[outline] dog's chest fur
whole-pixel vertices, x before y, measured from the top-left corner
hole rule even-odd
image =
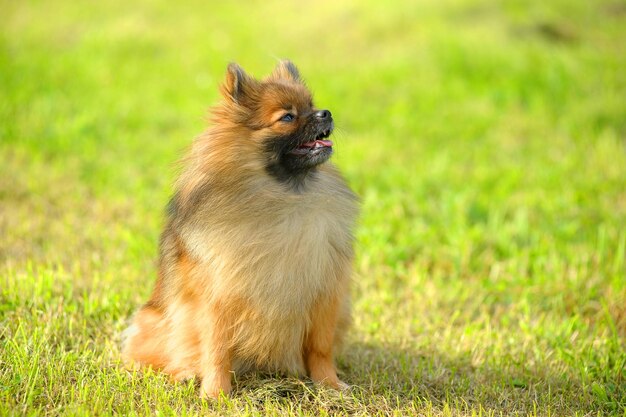
[[[183,238],[188,248],[206,268],[209,292],[206,296],[215,299],[243,299],[247,307],[237,319],[235,331],[235,348],[243,352],[253,352],[255,357],[242,359],[266,363],[270,369],[302,372],[300,348],[310,322],[310,311],[313,304],[336,291],[339,279],[344,279],[338,272],[350,261],[352,248],[352,230],[356,209],[354,198],[343,182],[335,177],[321,176],[307,191],[300,193],[279,192],[275,189],[262,188],[255,193],[244,194],[237,200],[215,197],[204,206],[182,231]]]

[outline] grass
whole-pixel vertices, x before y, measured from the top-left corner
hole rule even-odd
[[[457,0],[386,3],[370,1],[252,2],[248,5],[156,2],[1,1],[0,10],[0,415],[188,415],[211,414],[272,415],[626,415],[626,52],[626,6],[612,0],[501,1]],[[176,169],[174,163],[204,127],[204,110],[217,99],[217,89],[227,62],[234,59],[256,75],[268,74],[278,56],[294,59],[316,94],[316,102],[331,109],[338,123],[336,161],[362,199],[354,283],[354,326],[339,362],[343,377],[354,388],[343,395],[313,386],[308,382],[257,374],[237,380],[235,394],[216,403],[199,401],[195,383],[173,384],[157,373],[129,374],[119,364],[119,334],[132,312],[146,299],[155,278],[156,245]]]

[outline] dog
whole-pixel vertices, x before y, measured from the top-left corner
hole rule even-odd
[[[125,334],[122,352],[124,361],[134,367],[149,366],[167,373],[175,380],[201,377],[200,395],[206,398],[215,398],[232,391],[231,374],[255,370],[308,376],[314,381],[339,390],[348,387],[338,378],[334,356],[342,343],[350,322],[350,285],[353,255],[353,231],[358,213],[358,200],[337,169],[328,161],[333,152],[333,144],[328,138],[335,128],[331,111],[314,107],[312,96],[292,61],[280,61],[269,77],[258,81],[233,62],[229,65],[221,90],[223,99],[211,112],[211,127],[193,142],[168,207],[167,221],[161,236],[157,281],[149,301],[137,312]]]

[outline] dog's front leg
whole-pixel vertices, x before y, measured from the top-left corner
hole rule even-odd
[[[232,361],[230,345],[231,340],[231,329],[230,322],[225,311],[221,309],[218,302],[203,309],[206,315],[198,320],[203,326],[200,330],[201,353],[200,364],[202,376],[202,380],[200,394],[202,398],[209,398],[218,399],[221,393],[228,395],[232,391],[231,380],[231,371]]]
[[[306,339],[304,347],[305,362],[309,375],[314,382],[323,384],[339,390],[348,388],[348,385],[343,382],[337,377],[337,373],[333,357],[333,353],[336,337],[335,333],[340,312],[340,307],[341,301],[339,296],[332,296],[327,299],[317,302],[312,310],[311,319],[311,327]]]

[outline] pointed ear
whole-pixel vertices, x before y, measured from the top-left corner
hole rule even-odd
[[[291,80],[297,82],[302,82],[299,72],[297,68],[291,61],[287,60],[281,60],[278,64],[275,69],[272,73],[270,78],[275,79],[282,79]]]
[[[246,74],[242,67],[233,62],[228,65],[225,80],[221,87],[221,92],[224,97],[233,101],[239,105],[247,95],[249,95],[256,82],[253,78]]]

